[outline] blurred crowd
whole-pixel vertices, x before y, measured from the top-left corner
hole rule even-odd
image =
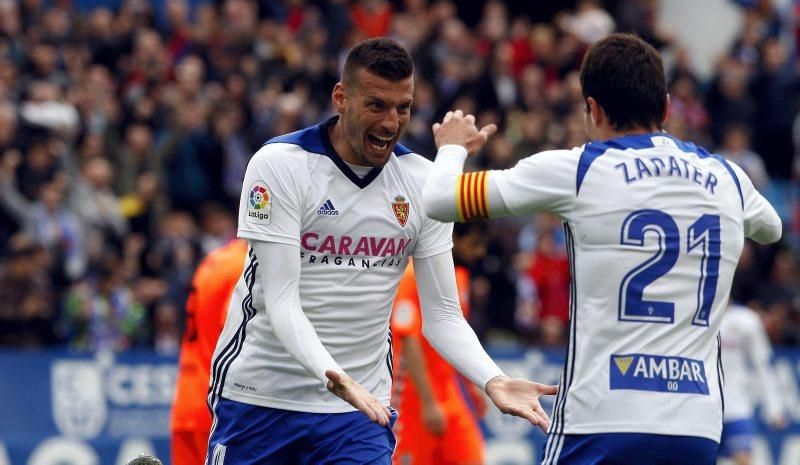
[[[476,21],[467,21],[457,2],[449,0],[316,0],[125,0],[81,9],[73,0],[0,0],[0,346],[25,347],[66,344],[81,350],[152,348],[163,353],[176,353],[180,340],[184,305],[195,265],[208,251],[234,238],[241,181],[249,158],[266,139],[321,121],[331,114],[330,93],[348,49],[363,38],[390,35],[411,51],[417,66],[413,116],[402,143],[429,157],[435,153],[430,126],[452,107],[476,114],[480,124],[496,123],[501,130],[472,162],[475,168],[507,169],[523,157],[544,149],[580,146],[586,142],[578,69],[583,53],[592,42],[615,30],[636,32],[670,56],[668,79],[672,108],[667,130],[679,137],[692,140],[738,162],[760,189],[785,207],[787,238],[776,248],[746,246],[732,297],[761,311],[775,344],[800,344],[800,306],[793,209],[795,147],[800,147],[800,124],[797,119],[798,73],[792,12],[779,11],[770,1],[737,1],[745,20],[734,45],[719,59],[712,79],[700,79],[689,65],[690,52],[668,32],[659,29],[657,0],[567,1],[565,9],[543,20],[497,0],[484,1]],[[551,215],[490,222],[489,254],[473,272],[473,326],[490,342],[515,341],[554,347],[564,343],[569,295],[569,271],[560,222]]]

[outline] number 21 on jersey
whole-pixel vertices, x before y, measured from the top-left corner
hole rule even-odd
[[[618,316],[619,320],[625,321],[674,324],[675,303],[670,301],[645,300],[643,296],[645,288],[669,272],[677,262],[681,253],[681,236],[679,228],[672,216],[660,210],[644,209],[631,213],[623,222],[620,233],[620,244],[641,247],[645,246],[645,234],[649,232],[657,234],[659,247],[656,254],[627,273],[620,284]],[[703,214],[695,222],[690,225],[686,233],[686,255],[699,255],[700,261],[696,311],[692,320],[693,325],[708,326],[710,314],[717,287],[721,250],[720,215]]]

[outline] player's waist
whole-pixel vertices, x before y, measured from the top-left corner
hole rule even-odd
[[[721,434],[722,426],[721,422],[710,423],[706,421],[678,424],[669,424],[649,422],[603,420],[596,422],[569,422],[563,428],[555,426],[551,428],[550,433],[567,434],[590,434],[613,433],[636,433],[655,434],[675,436],[688,436],[705,438],[719,443]]]
[[[345,413],[357,410],[353,406],[332,394],[322,395],[316,392],[309,392],[305,393],[292,390],[293,396],[286,393],[274,393],[270,395],[256,395],[238,391],[225,387],[221,397],[256,406],[311,413]],[[379,402],[387,406],[391,405],[389,395],[375,395]]]

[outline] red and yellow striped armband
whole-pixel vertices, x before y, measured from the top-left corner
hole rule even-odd
[[[488,193],[488,177],[489,173],[484,171],[464,173],[459,175],[456,188],[456,205],[459,221],[464,222],[473,220],[479,218],[488,218],[489,214],[487,197]]]

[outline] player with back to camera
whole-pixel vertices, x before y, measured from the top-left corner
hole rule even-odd
[[[571,150],[551,150],[529,156],[509,170],[462,173],[467,154],[476,152],[496,129],[492,125],[478,130],[473,116],[450,112],[433,130],[439,151],[423,190],[423,205],[430,216],[443,221],[527,214],[538,211],[551,211],[563,219],[571,268],[570,331],[566,358],[542,464],[547,465],[593,464],[680,465],[714,465],[722,426],[723,405],[719,329],[745,236],[764,244],[777,241],[781,235],[781,221],[773,208],[756,190],[740,167],[663,131],[669,105],[662,61],[657,51],[636,36],[614,33],[591,46],[581,65],[580,78],[586,106],[585,121],[591,143]]]
[[[408,52],[389,39],[370,39],[355,46],[347,55],[341,80],[332,91],[332,104],[339,115],[308,128],[270,140],[252,157],[246,172],[240,206],[238,235],[251,244],[244,272],[234,291],[224,328],[214,353],[209,401],[213,417],[207,460],[208,465],[281,464],[389,464],[395,443],[391,428],[396,414],[388,409],[393,367],[389,323],[392,300],[410,255],[415,259],[426,338],[458,370],[483,389],[501,411],[523,417],[545,429],[549,421],[537,397],[555,393],[556,387],[506,377],[487,355],[459,309],[452,254],[452,226],[425,217],[420,202],[422,186],[432,163],[396,143],[409,122],[413,90],[413,65]]]
[[[732,303],[725,310],[720,329],[723,356],[725,408],[719,454],[720,458],[730,458],[735,465],[751,465],[753,441],[756,432],[754,405],[757,399],[763,399],[764,415],[769,425],[776,430],[786,426],[786,419],[777,377],[771,365],[772,349],[760,316],[755,311],[744,305]]]

